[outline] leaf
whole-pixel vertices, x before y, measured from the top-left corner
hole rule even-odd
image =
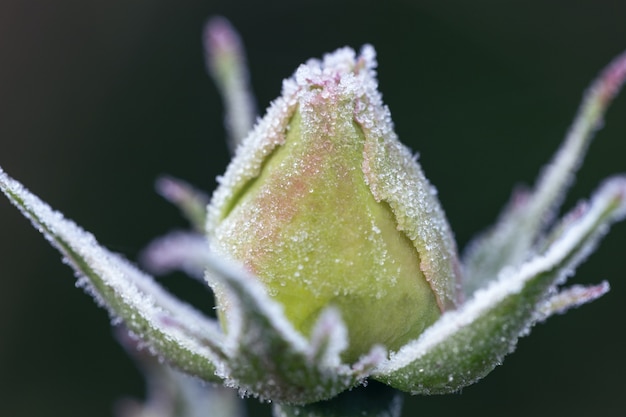
[[[0,189],[63,256],[65,260],[75,271],[80,285],[95,298],[96,302],[108,310],[114,322],[123,321],[130,331],[140,338],[155,354],[184,371],[208,381],[218,381],[220,359],[223,355],[220,341],[222,337],[217,323],[205,317],[188,305],[181,302],[162,289],[152,278],[146,275],[125,260],[101,247],[93,236],[51,208],[0,169]]]
[[[227,307],[222,310],[227,331],[226,352],[228,356],[228,372],[225,383],[238,388],[243,392],[274,401],[296,404],[304,404],[327,399],[362,382],[372,369],[382,361],[386,354],[381,348],[376,347],[352,366],[343,364],[339,355],[347,345],[347,335],[345,327],[337,311],[331,308],[322,312],[312,331],[312,338],[308,340],[295,330],[283,313],[282,307],[268,296],[258,279],[241,268],[212,255],[207,265],[210,282],[218,298],[227,301]]]
[[[590,142],[596,132],[602,125],[604,113],[626,79],[626,53],[622,53],[609,64],[587,91],[576,117],[563,144],[551,161],[545,168],[533,191],[517,191],[496,224],[484,234],[469,245],[464,255],[464,292],[468,297],[476,290],[485,286],[489,280],[497,277],[501,269],[507,266],[516,266],[527,260],[532,248],[555,216],[564,198],[566,192],[573,182],[575,173],[581,164]],[[496,251],[499,256],[491,256]]]
[[[606,182],[594,196],[583,214],[577,217],[544,254],[536,257],[517,268],[506,270],[486,288],[479,290],[458,310],[444,314],[438,322],[424,332],[420,338],[404,347],[373,373],[373,377],[396,388],[416,394],[450,393],[475,382],[489,372],[503,360],[504,356],[514,350],[518,338],[526,334],[536,321],[545,317],[545,302],[563,282],[594,248],[611,223],[623,218],[626,213],[626,177],[616,177]]]

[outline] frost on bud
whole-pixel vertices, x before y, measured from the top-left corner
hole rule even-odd
[[[380,344],[393,351],[416,338],[444,312],[456,307],[458,274],[456,249],[448,224],[431,187],[410,151],[398,142],[387,110],[376,87],[374,49],[366,45],[358,58],[351,49],[345,48],[325,57],[322,62],[313,60],[300,67],[294,76],[283,83],[283,95],[272,104],[266,115],[241,145],[214,195],[208,211],[207,229],[215,252],[242,263],[263,282],[270,295],[283,306],[285,315],[302,334],[308,336],[320,313],[329,305],[338,308],[348,329],[349,347],[343,353],[343,360],[353,362],[375,345]],[[214,284],[221,314],[229,314],[227,294]]]

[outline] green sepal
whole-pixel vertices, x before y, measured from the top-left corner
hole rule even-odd
[[[220,381],[216,374],[221,353],[220,341],[221,336],[218,324],[167,293],[153,280],[121,257],[108,251],[98,244],[94,237],[54,210],[7,175],[0,169],[0,190],[64,257],[66,262],[74,269],[80,286],[93,296],[98,303],[109,311],[114,323],[122,321],[132,333],[146,344],[154,354],[183,371],[207,381]]]
[[[220,307],[226,331],[225,351],[228,356],[225,377],[226,384],[240,389],[242,393],[289,404],[305,404],[328,399],[361,383],[386,356],[383,348],[375,347],[353,365],[342,363],[340,354],[348,345],[346,330],[338,311],[331,307],[322,312],[308,339],[297,332],[285,316],[281,305],[269,297],[259,280],[240,267],[217,257],[211,257],[207,267],[208,275],[217,296],[227,295],[221,298],[229,300],[229,305]]]
[[[373,377],[398,389],[417,394],[437,394],[454,392],[477,381],[502,362],[504,356],[513,351],[519,338],[527,333],[532,325],[545,317],[545,304],[573,270],[593,249],[610,224],[623,218],[626,210],[626,177],[618,177],[607,181],[596,194],[585,211],[546,251],[520,267],[505,271],[487,287],[478,291],[460,309],[446,314],[417,340],[407,345],[374,372]]]

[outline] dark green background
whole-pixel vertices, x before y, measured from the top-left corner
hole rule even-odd
[[[210,191],[227,163],[219,96],[204,71],[200,33],[207,16],[226,14],[240,30],[248,48],[253,81],[261,110],[279,94],[282,79],[290,75],[299,63],[341,46],[371,43],[378,49],[380,86],[402,140],[421,154],[421,162],[430,180],[436,185],[460,246],[494,220],[514,184],[531,182],[564,135],[586,86],[603,66],[626,47],[626,6],[612,1],[367,1],[332,1],[68,0],[0,1],[0,165],[59,210],[95,234],[103,244],[133,259],[150,238],[184,225],[177,212],[152,191],[153,178],[164,173],[174,174]],[[143,380],[112,337],[107,315],[75,286],[71,271],[61,263],[57,254],[7,202],[0,200],[0,416],[109,416],[115,400],[125,395],[142,396]],[[625,416],[626,344],[623,321],[626,316],[626,225],[617,225],[573,281],[587,284],[609,279],[613,289],[605,298],[535,328],[531,337],[522,339],[516,352],[483,381],[456,395],[407,398],[404,416]],[[626,170],[626,98],[620,97],[612,108],[567,203],[587,196],[605,176]],[[182,295],[209,306],[210,296],[176,275],[163,281]],[[253,416],[267,416],[267,406],[254,409]]]

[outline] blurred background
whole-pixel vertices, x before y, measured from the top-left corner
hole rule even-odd
[[[515,184],[530,184],[560,142],[576,110],[583,91],[603,66],[626,47],[626,4],[607,0],[530,1],[306,0],[301,1],[189,0],[30,1],[4,0],[0,3],[0,165],[11,175],[99,238],[104,245],[133,259],[153,237],[186,225],[175,210],[153,192],[154,178],[165,173],[183,178],[210,191],[230,158],[224,140],[221,104],[216,89],[205,73],[201,37],[204,20],[217,13],[228,17],[243,35],[260,110],[280,93],[281,82],[303,61],[346,45],[357,48],[369,42],[378,50],[380,88],[391,110],[400,139],[420,153],[422,166],[439,193],[460,247],[494,220]],[[46,416],[111,416],[115,401],[125,396],[142,397],[144,390],[142,377],[112,336],[108,315],[76,286],[72,273],[48,244],[6,200],[0,199],[0,415],[15,417]],[[626,317],[626,225],[618,224],[572,281],[578,283],[611,282],[612,291],[600,300],[535,327],[531,336],[521,340],[516,352],[483,381],[451,396],[407,397],[404,415],[558,416],[625,416],[626,340],[623,321]],[[604,129],[598,134],[566,205],[587,197],[603,178],[626,170],[626,97],[619,97],[609,112]],[[181,275],[163,278],[162,283],[208,311],[212,296]],[[269,407],[249,400],[250,416],[269,416]]]

